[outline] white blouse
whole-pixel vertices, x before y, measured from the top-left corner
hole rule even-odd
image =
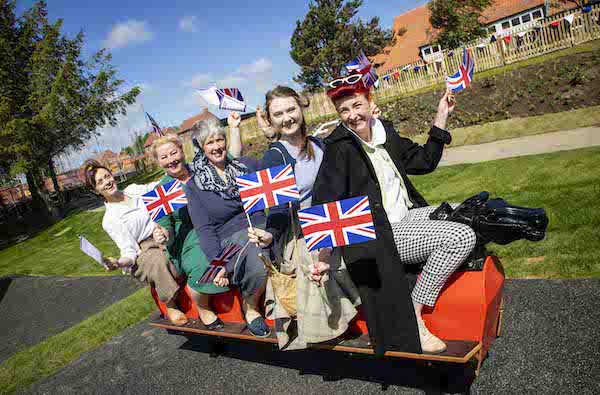
[[[117,245],[120,250],[121,258],[129,258],[135,261],[140,252],[139,243],[152,235],[154,228],[154,224],[140,196],[156,188],[158,182],[143,185],[131,184],[123,192],[126,196],[130,198],[128,201],[119,203],[105,203],[106,211],[102,223],[103,228]]]

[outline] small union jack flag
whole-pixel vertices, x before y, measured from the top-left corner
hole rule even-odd
[[[146,112],[146,116],[147,116],[152,126],[153,131],[156,135],[160,137],[164,136],[164,134],[162,131],[162,130],[154,119]]]
[[[453,92],[457,92],[467,88],[471,83],[473,79],[474,73],[474,63],[473,59],[471,55],[471,50],[464,48],[463,53],[463,60],[458,72],[454,75],[450,76],[446,76],[447,88],[452,90]]]
[[[299,194],[292,166],[289,164],[263,170],[242,176],[237,177],[236,180],[245,212],[250,213],[290,202],[299,200]]]
[[[354,72],[358,71],[362,76],[362,80],[366,88],[376,85],[379,78],[372,66],[369,60],[366,56],[362,50],[361,50],[358,56],[346,65],[346,69],[350,72]]]
[[[368,196],[362,196],[310,207],[298,211],[298,217],[309,251],[329,247],[334,247],[360,243],[376,239],[376,235],[370,208]]]
[[[244,100],[243,97],[239,89],[235,88],[223,88],[218,90],[224,94],[241,102],[245,101]]]
[[[221,269],[221,268],[225,268],[229,272],[233,271],[229,264],[236,253],[241,250],[242,247],[236,244],[231,244],[221,251],[219,255],[214,259],[211,262],[205,271],[203,275],[197,282],[198,284],[203,283],[208,283],[212,282]]]
[[[178,179],[173,181],[157,187],[157,188],[141,196],[142,199],[153,221],[156,221],[166,215],[170,214],[180,208],[186,206],[188,202],[181,184]]]

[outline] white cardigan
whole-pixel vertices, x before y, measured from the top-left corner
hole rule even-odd
[[[140,252],[139,243],[152,235],[154,228],[154,223],[151,219],[140,196],[156,188],[158,182],[143,185],[131,184],[122,192],[131,199],[128,203],[105,203],[106,211],[102,223],[103,228],[117,245],[120,250],[120,254],[121,258],[130,258],[134,263]]]

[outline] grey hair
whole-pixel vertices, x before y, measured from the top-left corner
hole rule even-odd
[[[195,122],[191,129],[193,137],[197,142],[201,149],[208,138],[215,136],[224,138],[227,144],[227,137],[225,128],[221,124],[217,119],[211,118],[209,119],[202,120]]]

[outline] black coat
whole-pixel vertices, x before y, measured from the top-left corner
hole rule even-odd
[[[323,160],[313,190],[313,205],[364,195],[369,197],[377,240],[365,243],[342,247],[343,256],[350,275],[359,289],[375,354],[381,356],[386,351],[421,352],[415,315],[410,294],[410,286],[395,246],[392,230],[383,206],[381,191],[374,169],[358,138],[345,127],[341,123],[325,141],[326,147]],[[400,137],[391,124],[383,122],[387,137],[384,146],[403,177],[409,197],[415,207],[427,206],[427,201],[416,191],[406,174],[426,174],[432,172],[440,161],[444,145],[450,143],[451,137],[448,132],[432,126],[429,141],[422,147],[408,139]]]

